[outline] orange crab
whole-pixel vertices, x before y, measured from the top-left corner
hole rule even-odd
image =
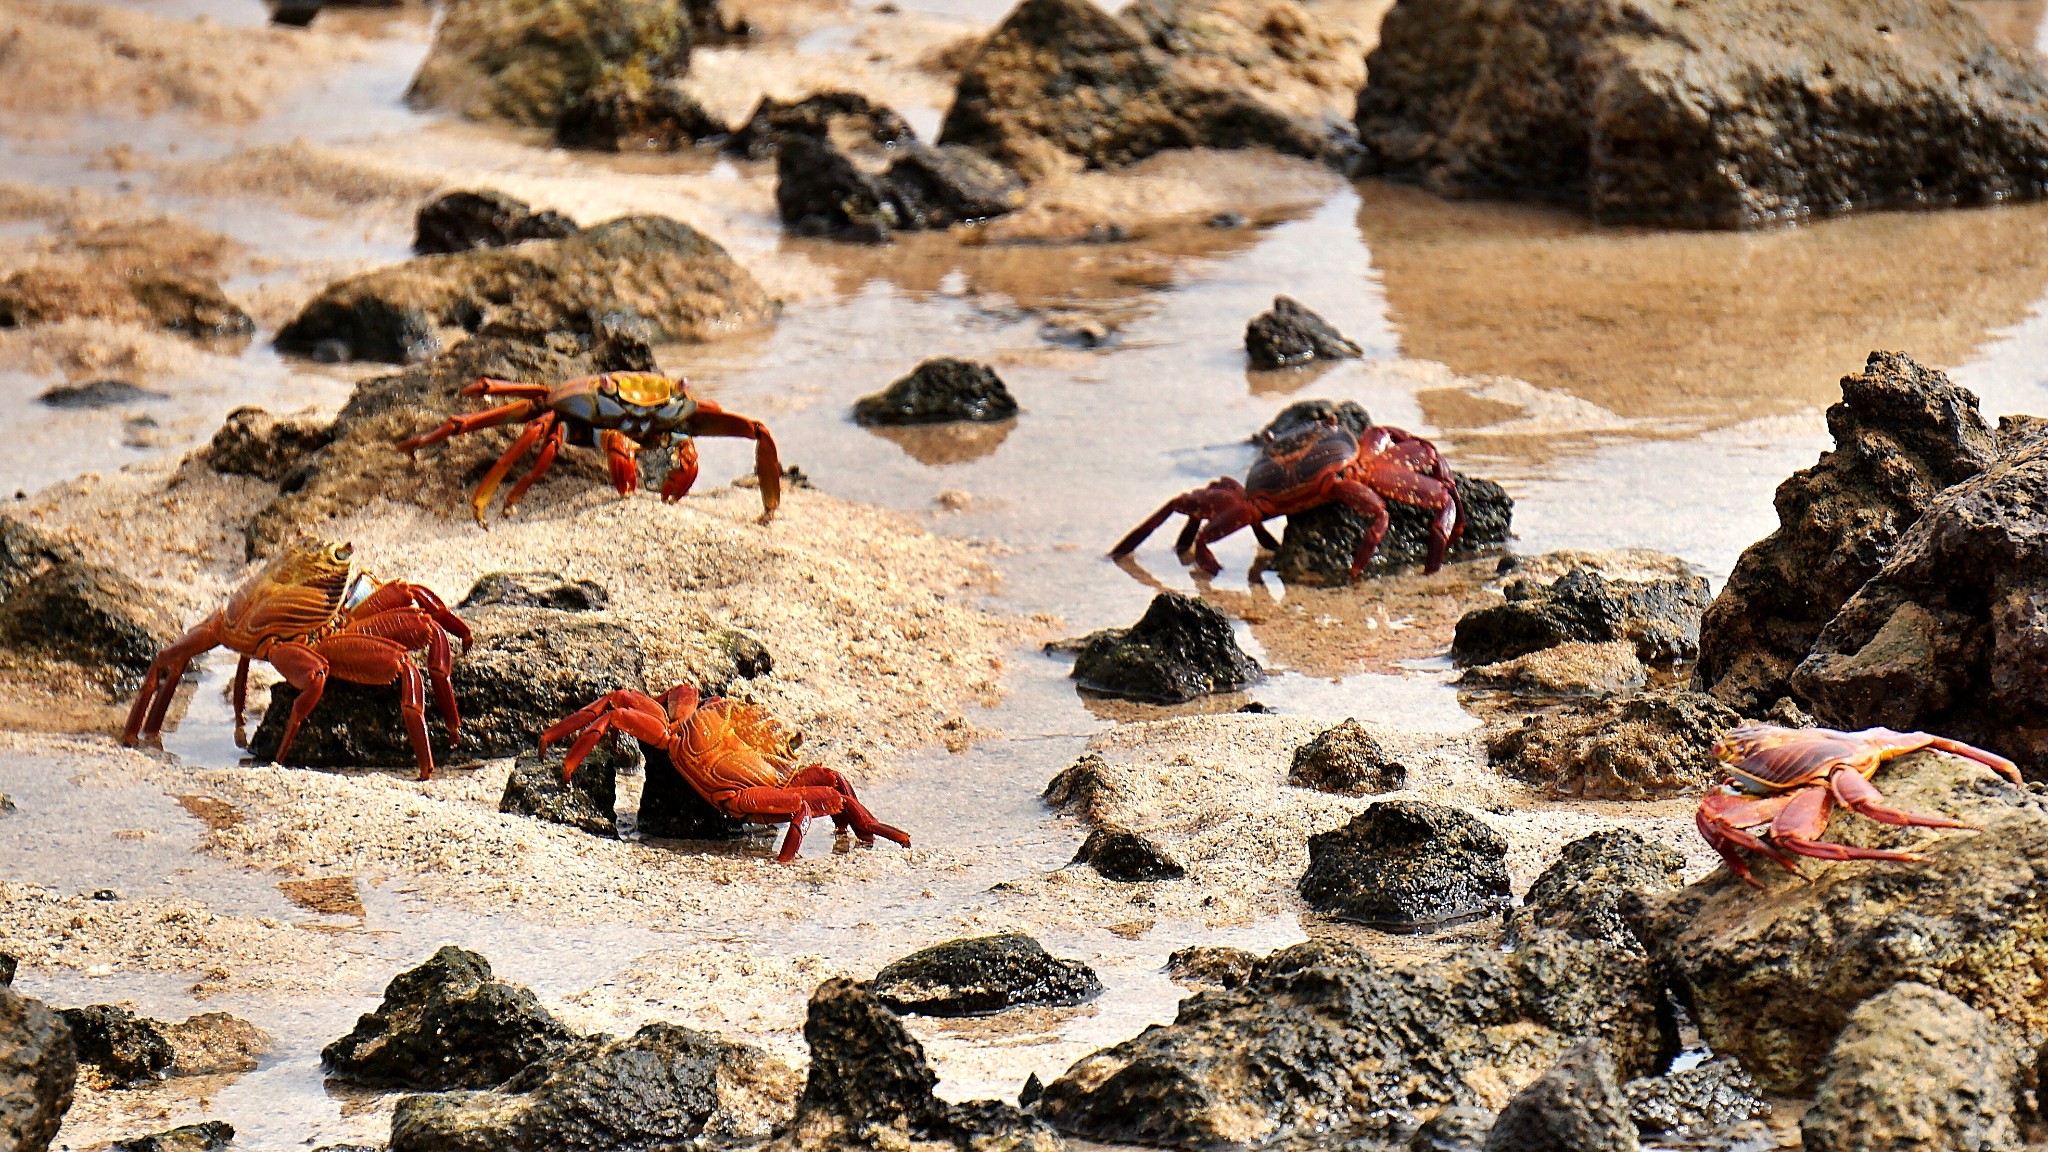
[[[637,453],[643,448],[667,448],[672,452],[670,472],[659,493],[665,502],[679,501],[693,486],[700,466],[694,436],[722,436],[755,440],[756,471],[764,507],[762,521],[771,519],[780,502],[781,467],[776,444],[764,423],[727,411],[688,392],[687,381],[649,372],[616,372],[570,380],[554,386],[483,378],[461,390],[464,397],[513,397],[512,403],[450,418],[433,430],[401,441],[397,447],[411,454],[459,435],[508,423],[523,423],[527,426],[479,482],[470,502],[479,525],[497,488],[526,453],[539,445],[532,466],[507,494],[502,511],[509,514],[530,486],[549,470],[564,443],[603,448],[613,486],[624,496],[638,489]]]
[[[878,836],[909,847],[909,834],[877,820],[858,798],[846,776],[818,764],[796,767],[793,737],[760,706],[719,697],[701,698],[696,687],[681,683],[657,699],[631,689],[611,692],[552,726],[541,736],[541,749],[580,731],[564,758],[563,773],[566,781],[605,734],[614,729],[665,750],[684,781],[721,812],[748,823],[789,823],[777,859],[786,864],[796,857],[807,821],[814,815],[832,817],[838,828],[851,831],[862,844],[872,845]]]
[[[467,653],[472,632],[430,589],[401,581],[382,582],[361,573],[351,578],[352,547],[311,537],[299,537],[233,592],[227,603],[154,658],[123,729],[122,744],[132,746],[140,736],[156,737],[190,660],[223,645],[241,654],[232,691],[236,725],[241,730],[246,700],[247,675],[252,659],[270,662],[299,692],[275,756],[282,762],[304,718],[318,704],[329,678],[370,685],[401,684],[400,709],[417,758],[420,780],[430,779],[434,768],[425,719],[428,681],[452,740],[458,737],[459,721],[450,675],[454,657],[450,637],[459,637]],[[411,652],[427,651],[425,681]]]
[[[1801,875],[1794,857],[1918,861],[1913,853],[1836,844],[1820,840],[1836,804],[1878,821],[1899,826],[1969,829],[1973,826],[1944,816],[1906,812],[1883,805],[1884,796],[1869,781],[1882,762],[1929,747],[1987,765],[2016,784],[2022,781],[2015,764],[2003,757],[1948,738],[1876,728],[1853,732],[1816,728],[1795,729],[1766,724],[1750,724],[1730,730],[1717,741],[1713,753],[1732,775],[1724,787],[1704,797],[1696,817],[1701,834],[1742,881],[1761,888],[1737,848],[1763,853],[1795,875]]]

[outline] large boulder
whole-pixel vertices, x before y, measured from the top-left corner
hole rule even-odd
[[[46,1152],[71,1104],[77,1073],[77,1062],[71,1034],[60,1016],[37,1000],[22,997],[6,987],[0,987],[0,1146],[24,1152]]]
[[[1310,864],[1300,880],[1299,892],[1312,908],[1392,931],[1418,931],[1501,910],[1512,898],[1505,859],[1509,844],[1499,833],[1459,809],[1420,800],[1394,800],[1372,804],[1344,826],[1309,838]]]
[[[689,5],[668,0],[458,0],[447,8],[431,49],[407,91],[407,98],[414,106],[447,108],[467,118],[502,120],[535,127],[551,127],[570,103],[615,72],[637,72],[661,80],[686,73],[691,42]]]
[[[1614,800],[1650,799],[1694,793],[1716,782],[1722,773],[1711,751],[1720,734],[1742,723],[1743,717],[1713,697],[1696,692],[1661,690],[1617,698],[1574,704],[1553,712],[1524,716],[1518,725],[1489,732],[1486,743],[1490,763],[1505,775],[1559,796]]]
[[[393,977],[378,1008],[361,1016],[352,1032],[322,1049],[323,1066],[336,1078],[364,1084],[415,1089],[480,1088],[502,1083],[530,1064],[579,1040],[577,1034],[556,1020],[527,988],[496,980],[485,957],[449,944],[420,966]]]
[[[1857,1005],[1822,1068],[1813,1104],[1800,1121],[1805,1152],[1874,1152],[1909,1148],[1926,1152],[1993,1152],[2020,1147],[2023,1142],[2015,1122],[2017,1067],[1983,1014],[1938,989],[1907,980]]]
[[[1899,353],[1872,352],[1863,371],[1842,378],[1842,400],[1828,409],[1827,420],[1836,446],[1813,467],[1794,474],[1776,489],[1777,530],[1745,551],[1700,623],[1700,650],[1694,685],[1753,715],[1792,691],[1791,675],[1837,612],[1885,563],[1903,535],[1932,506],[1937,493],[1988,468],[2000,452],[1995,433],[1979,413],[1975,395]]]
[[[1941,0],[1735,0],[1707,5],[1673,0],[1399,0],[1385,18],[1356,114],[1368,171],[1421,180],[1438,191],[1566,199],[1584,204],[1598,219],[1737,229],[1873,207],[1926,207],[2038,198],[2048,186],[2048,82],[2022,53],[2000,45],[1963,6]]]
[[[1180,703],[1208,694],[1240,690],[1263,676],[1263,671],[1237,644],[1228,617],[1198,598],[1175,592],[1163,592],[1155,597],[1144,616],[1129,629],[1108,629],[1087,637],[1077,656],[1071,676],[1084,688],[1103,694],[1159,703]]]
[[[1307,1140],[1449,1105],[1498,1108],[1584,1039],[1601,1038],[1623,1077],[1659,1068],[1676,1044],[1659,1020],[1661,993],[1643,959],[1613,946],[1544,932],[1511,954],[1490,946],[1464,949],[1414,967],[1393,967],[1350,948],[1311,942],[1275,953],[1253,978],[1233,990],[1204,992],[1181,1002],[1175,1021],[1084,1058],[1044,1089],[1037,1112],[1058,1128],[1092,1140],[1194,1149]]]
[[[1725,867],[1674,894],[1625,896],[1624,913],[1715,1052],[1737,1057],[1764,1088],[1789,1095],[1809,1092],[1856,1004],[1901,981],[1917,981],[1950,993],[1989,1016],[2005,1048],[2032,1053],[2048,1036],[2048,909],[2039,898],[2038,874],[2048,866],[2048,803],[1973,762],[1932,752],[1889,761],[1873,779],[1897,809],[1946,815],[1970,823],[1978,832],[1894,828],[1838,811],[1824,839],[1832,842],[1915,851],[1921,861],[1801,862],[1810,883],[1795,879],[1765,859],[1752,862],[1762,892],[1737,881]]]
[[[521,322],[549,332],[589,333],[604,325],[638,327],[652,340],[703,341],[767,319],[774,308],[763,288],[719,245],[681,221],[659,216],[626,216],[559,239],[418,257],[400,264],[347,277],[326,287],[277,333],[276,345],[284,352],[403,363],[427,358],[443,347],[445,329],[477,330],[495,315],[516,314]]]
[[[886,1006],[900,1013],[934,1016],[982,1015],[1024,1005],[1075,1005],[1100,994],[1103,983],[1086,964],[1051,956],[1035,939],[1019,931],[990,936],[950,941],[927,948],[887,964],[870,983],[874,993]]]
[[[1122,15],[1151,46],[1176,58],[1187,70],[1209,83],[1251,93],[1266,103],[1312,119],[1345,120],[1355,111],[1358,89],[1365,78],[1364,49],[1354,31],[1341,27],[1344,5],[1302,4],[1292,0],[1135,0]]]
[[[1316,586],[1344,586],[1350,582],[1350,565],[1371,523],[1365,517],[1342,503],[1330,503],[1287,517],[1281,544],[1273,559],[1274,572],[1286,583]],[[1468,518],[1465,530],[1449,555],[1455,560],[1507,542],[1511,535],[1513,500],[1498,483],[1453,471],[1455,493]],[[1405,566],[1421,564],[1427,556],[1435,512],[1390,500],[1388,505],[1390,525],[1373,558],[1361,575],[1380,575]]]

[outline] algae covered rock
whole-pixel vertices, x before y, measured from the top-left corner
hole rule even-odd
[[[527,753],[516,758],[499,803],[499,812],[526,815],[608,838],[617,838],[615,768],[601,756],[585,761],[568,783],[562,780],[560,759]]]
[[[232,1125],[224,1121],[211,1120],[194,1124],[177,1126],[164,1131],[115,1142],[107,1147],[107,1152],[223,1152],[232,1146],[236,1133]]]
[[[1614,1064],[1598,1042],[1582,1044],[1565,1053],[1556,1064],[1514,1097],[1500,1112],[1486,1139],[1485,1152],[1635,1152],[1639,1147],[1637,1133],[1615,1075]]]
[[[156,1021],[136,1016],[131,1010],[120,1006],[103,1004],[63,1010],[61,1014],[71,1032],[79,1063],[98,1067],[104,1075],[117,1084],[134,1084],[152,1081],[163,1075],[174,1063],[176,1052]]]
[[[1408,769],[1385,750],[1379,741],[1353,718],[1325,730],[1294,750],[1287,777],[1287,784],[1340,795],[1359,796],[1395,791],[1405,787]]]
[[[1012,933],[957,940],[933,946],[890,963],[870,983],[875,996],[895,1012],[933,1016],[962,1016],[987,1014],[1022,1005],[1072,1005],[1091,999],[1102,991],[1100,979],[1083,963],[1055,958],[1028,934]]]
[[[1567,844],[1556,859],[1533,881],[1522,906],[1509,912],[1508,923],[1510,937],[1524,937],[1546,928],[1558,929],[1579,938],[1602,941],[1629,948],[1641,947],[1621,912],[1624,895],[1629,892],[1661,893],[1677,887],[1685,861],[1681,854],[1624,828],[1592,833]]]
[[[203,453],[206,464],[218,473],[253,476],[279,486],[294,480],[312,455],[334,440],[334,422],[307,413],[279,418],[259,407],[245,406],[231,410]]]
[[[1312,908],[1392,931],[1417,931],[1496,911],[1511,902],[1511,892],[1505,861],[1508,845],[1500,834],[1458,809],[1416,799],[1373,803],[1343,827],[1309,838],[1310,864],[1300,880],[1300,893]]]
[[[1186,875],[1186,869],[1172,854],[1146,836],[1120,828],[1098,826],[1087,838],[1077,851],[1072,863],[1088,865],[1107,879],[1132,883],[1180,879]]]
[[[1943,991],[1906,980],[1866,1000],[1851,1013],[1820,1074],[1812,1105],[1800,1122],[1806,1152],[1860,1152],[1904,1148],[1937,1152],[1980,1152],[2023,1145],[2015,1120],[2017,1067],[1984,1015]]]
[[[799,135],[849,148],[868,146],[892,147],[916,140],[915,133],[901,115],[857,92],[842,90],[826,90],[812,93],[799,100],[785,102],[765,95],[744,124],[725,142],[723,150],[756,161],[774,158],[785,135]]]
[[[1684,1140],[1698,1138],[1771,1115],[1772,1107],[1759,1093],[1757,1085],[1736,1060],[1718,1056],[1687,1069],[1633,1080],[1622,1086],[1631,1116],[1641,1134]]]
[[[1708,582],[1699,575],[1642,581],[1610,580],[1591,567],[1577,567],[1546,586],[1524,577],[1508,582],[1503,603],[1471,611],[1459,620],[1452,646],[1453,658],[1465,664],[1494,664],[1564,644],[1630,642],[1643,661],[1662,662],[1690,659],[1697,653],[1700,617],[1710,602]]]
[[[558,1022],[526,988],[496,980],[485,957],[449,944],[420,966],[402,973],[390,982],[379,1008],[360,1017],[352,1032],[322,1049],[323,1067],[336,1078],[371,1085],[423,1089],[487,1087],[503,1082],[528,1065],[578,1039],[577,1034]]]

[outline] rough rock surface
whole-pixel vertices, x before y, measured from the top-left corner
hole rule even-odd
[[[673,80],[657,78],[640,69],[608,69],[593,86],[568,101],[555,125],[555,143],[561,147],[609,152],[671,152],[728,135],[729,126],[708,112]]]
[[[773,158],[786,133],[832,142],[846,148],[897,146],[917,139],[908,122],[891,108],[871,101],[862,93],[841,90],[815,92],[798,101],[786,102],[765,95],[746,121],[724,144],[725,151],[758,161]]]
[[[791,132],[782,136],[776,152],[776,208],[785,226],[802,235],[825,236],[879,243],[887,240],[891,231],[908,226],[897,206],[894,189],[882,174],[868,170],[828,140]]]
[[[691,43],[689,5],[661,0],[457,0],[440,23],[432,48],[406,92],[414,106],[448,108],[469,119],[494,119],[538,127],[551,127],[569,104],[611,74],[623,71],[664,79],[686,74]]]
[[[675,1025],[654,1022],[625,1039],[594,1038],[545,1055],[495,1090],[450,1092],[406,1097],[397,1104],[388,1152],[631,1152],[719,1146],[766,1137],[797,1091],[795,1073],[755,1047]]]
[[[1289,296],[1275,296],[1272,309],[1253,319],[1247,326],[1244,343],[1252,367],[1267,370],[1301,366],[1317,360],[1353,359],[1362,356],[1362,349],[1320,316]]]
[[[1694,227],[1739,228],[1873,207],[1925,207],[2036,198],[2048,189],[2048,80],[2017,50],[2002,47],[1962,5],[1911,0],[1749,0],[1711,5],[1610,0],[1473,0],[1452,4],[1401,0],[1385,18],[1356,115],[1367,171],[1419,179],[1444,192],[1532,196],[1580,202],[1598,218]]]
[[[0,987],[0,1145],[24,1152],[46,1152],[72,1102],[77,1066],[73,1040],[60,1015],[36,1000],[20,996],[7,987]]]
[[[932,1016],[982,1015],[1024,1005],[1073,1005],[1093,998],[1103,990],[1099,978],[1084,964],[1051,956],[1036,940],[1020,932],[948,941],[894,961],[879,970],[870,986],[876,998],[896,1012]]]
[[[1835,815],[1825,840],[1915,851],[1921,862],[1804,862],[1810,885],[1790,877],[1766,859],[1752,862],[1763,892],[1741,884],[1724,868],[1674,894],[1625,897],[1624,912],[1713,1051],[1738,1058],[1763,1087],[1782,1094],[1808,1092],[1853,1007],[1903,979],[1939,987],[1990,1016],[2006,1048],[2033,1052],[2048,1036],[2048,915],[2034,877],[2048,857],[2048,806],[1980,765],[1931,752],[1888,761],[1872,780],[1895,808],[1953,816],[1983,830],[1976,833],[1890,828],[1845,812]]]
[[[1746,1121],[1768,1117],[1773,1110],[1738,1061],[1718,1056],[1686,1070],[1633,1080],[1622,1087],[1631,1115],[1640,1134],[1684,1140],[1701,1137]]]
[[[1624,828],[1593,833],[1568,843],[1531,886],[1521,907],[1511,910],[1507,919],[1511,938],[1526,937],[1541,929],[1554,928],[1584,939],[1604,941],[1628,948],[1641,948],[1621,912],[1622,894],[1632,891],[1663,892],[1678,886],[1685,860],[1676,850],[1651,842]]]
[[[153,1081],[169,1070],[176,1056],[172,1046],[155,1021],[139,1017],[124,1007],[103,1004],[62,1010],[61,1015],[71,1032],[79,1064],[95,1066],[116,1084],[132,1084]]]
[[[486,189],[445,193],[420,208],[415,217],[414,253],[424,255],[462,252],[480,248],[498,248],[531,240],[564,238],[580,230],[572,220],[552,210],[534,211],[530,205],[504,193]]]
[[[223,1012],[209,1012],[194,1015],[181,1022],[155,1024],[170,1045],[175,1056],[168,1071],[171,1076],[205,1076],[252,1071],[260,1065],[260,1058],[273,1046],[273,1037],[250,1022]]]
[[[1521,655],[1508,660],[1467,668],[1459,678],[1459,684],[1497,688],[1520,693],[1553,696],[1613,696],[1646,686],[1650,674],[1630,641],[1612,641],[1604,643],[1568,642]]]
[[[526,753],[516,758],[499,803],[499,812],[531,816],[603,837],[616,838],[616,770],[609,764],[584,761],[569,783],[562,780],[560,758]]]
[[[1695,685],[1751,715],[1790,692],[1791,672],[1810,653],[1824,626],[1885,563],[1906,531],[1933,505],[1936,494],[1986,469],[1997,458],[1999,446],[1972,393],[1899,353],[1872,352],[1863,371],[1842,378],[1842,399],[1826,413],[1835,448],[1779,485],[1774,499],[1780,526],[1742,554],[1723,589],[1702,619]]]
[[[234,340],[254,332],[254,320],[225,295],[217,281],[194,273],[157,269],[120,273],[97,269],[75,270],[53,267],[36,267],[18,271],[0,281],[0,330],[74,320],[97,320],[154,327],[204,340]]]
[[[1025,187],[1016,174],[1003,164],[974,149],[952,144],[929,146],[913,140],[898,144],[886,175],[901,216],[914,227],[934,230],[1004,215],[1021,207],[1025,199]]]
[[[1803,1147],[1809,1152],[1857,1152],[1909,1148],[1934,1152],[1990,1152],[2022,1146],[2015,1118],[2015,1064],[1983,1014],[1938,989],[1907,980],[1869,998],[1852,1012],[1822,1071],[1813,1104],[1801,1120]]]
[[[1889,557],[1825,628],[1791,678],[1794,691],[1826,726],[1853,729],[1875,726],[1932,731],[2003,753],[2036,777],[2048,772],[2048,677],[2042,674],[2048,651],[2048,433],[2027,439],[1987,471],[1936,496],[1924,515],[1902,534]]]
[[[1088,865],[1108,879],[1133,883],[1180,879],[1186,875],[1185,867],[1166,850],[1145,836],[1120,828],[1100,827],[1091,832],[1077,852],[1071,863]]]
[[[1603,1039],[1624,1075],[1647,1073],[1671,1053],[1673,1039],[1658,1018],[1661,995],[1643,960],[1610,945],[1545,932],[1513,954],[1490,947],[1467,948],[1416,967],[1395,968],[1348,947],[1311,942],[1275,953],[1256,977],[1235,990],[1203,993],[1182,1001],[1175,1021],[1084,1058],[1047,1087],[1036,1108],[1060,1129],[1101,1142],[1130,1142],[1191,1149],[1310,1139],[1383,1119],[1454,1104],[1496,1108],[1583,1039]]]
[[[1406,1146],[1408,1152],[1482,1152],[1488,1134],[1497,1120],[1496,1114],[1488,1110],[1466,1106],[1454,1106],[1443,1109],[1417,1129]]]
[[[0,517],[0,647],[28,656],[68,661],[82,666],[111,689],[124,690],[135,686],[158,652],[182,633],[175,620],[134,580],[114,568],[84,559],[77,550],[12,519]]]
[[[1628,640],[1644,662],[1667,662],[1692,658],[1698,652],[1699,620],[1710,601],[1708,581],[1701,576],[1638,581],[1611,581],[1590,567],[1578,567],[1546,586],[1528,578],[1511,579],[1504,589],[1505,602],[1468,612],[1458,623],[1452,645],[1453,658],[1463,664],[1493,664],[1566,643],[1606,643]]]
[[[1274,572],[1286,583],[1316,586],[1342,586],[1350,582],[1350,565],[1370,523],[1347,506],[1332,503],[1287,517],[1281,545],[1273,560]],[[1453,471],[1455,491],[1467,515],[1466,529],[1449,554],[1454,559],[1505,543],[1511,536],[1513,500],[1499,484]],[[1388,500],[1390,525],[1375,555],[1361,575],[1376,575],[1404,566],[1421,564],[1427,556],[1433,512]]]
[[[1309,399],[1291,402],[1271,419],[1251,440],[1255,444],[1276,437],[1301,426],[1333,418],[1356,436],[1362,436],[1366,428],[1372,425],[1370,413],[1354,400],[1334,401],[1323,399]]]
[[[860,398],[853,407],[855,421],[867,425],[932,423],[952,421],[995,422],[1015,416],[1019,406],[1001,379],[986,364],[949,357],[936,357],[920,363],[912,372],[892,383],[885,391]]]
[[[1306,5],[1290,0],[1136,0],[1122,14],[1152,46],[1173,56],[1190,71],[1213,83],[1252,93],[1265,102],[1312,117],[1347,119],[1355,112],[1357,93],[1364,79],[1364,45],[1320,16],[1333,10],[1312,0]]]
[[[223,1152],[233,1144],[236,1129],[225,1121],[211,1120],[193,1124],[179,1126],[160,1132],[115,1142],[107,1147],[106,1152]]]
[[[984,42],[962,73],[953,104],[943,123],[939,141],[977,147],[1033,180],[1067,169],[1128,164],[1167,149],[1197,147],[1238,148],[1262,145],[1293,155],[1319,157],[1342,151],[1324,128],[1278,109],[1236,87],[1214,83],[1145,41],[1137,28],[1083,0],[1024,0]]]
[[[1225,946],[1194,945],[1178,949],[1168,957],[1166,969],[1176,982],[1212,986],[1226,990],[1238,987],[1255,976],[1260,969],[1262,958],[1246,950]]]
[[[821,985],[811,999],[804,1031],[812,1059],[793,1123],[772,1147],[778,1151],[819,1152],[849,1148],[894,1148],[923,1152],[935,1145],[949,1145],[963,1152],[1058,1152],[1062,1144],[1043,1124],[1006,1103],[987,1099],[954,1105],[933,1094],[937,1080],[918,1041],[874,995],[852,980],[832,979]]]
[[[1262,670],[1237,644],[1228,617],[1198,598],[1166,591],[1156,596],[1142,618],[1129,629],[1107,629],[1090,637],[1076,658],[1072,676],[1083,688],[1113,696],[1166,703],[1179,703],[1212,693],[1236,691],[1264,676]]]
[[[565,612],[588,612],[605,610],[609,603],[608,593],[602,585],[587,579],[570,579],[554,572],[493,572],[480,577],[457,606],[462,609],[480,608],[490,605],[547,609]]]
[[[365,1084],[419,1089],[480,1088],[501,1083],[530,1064],[579,1038],[554,1018],[526,988],[496,980],[483,956],[448,944],[421,966],[401,973],[390,982],[379,1008],[360,1017],[352,1032],[322,1049],[323,1066],[337,1078]]]
[[[765,291],[723,248],[683,222],[659,216],[626,216],[561,239],[427,256],[345,278],[327,286],[279,331],[276,343],[282,351],[303,354],[345,353],[349,358],[401,363],[422,359],[441,349],[444,329],[478,330],[496,313],[510,312],[545,331],[592,332],[603,324],[644,328],[650,339],[700,341],[767,319],[774,308]]]
[[[1294,751],[1287,778],[1289,786],[1308,788],[1340,795],[1359,796],[1396,791],[1406,786],[1408,770],[1354,719],[1349,719],[1320,733]]]
[[[1509,844],[1500,834],[1458,809],[1424,801],[1396,800],[1372,804],[1343,827],[1309,838],[1310,863],[1300,882],[1300,893],[1312,908],[1392,931],[1416,931],[1498,910],[1512,900],[1505,859]]]
[[[1615,1074],[1613,1061],[1597,1042],[1588,1042],[1566,1052],[1555,1065],[1514,1097],[1501,1111],[1486,1140],[1486,1152],[1635,1152],[1640,1143]]]
[[[1649,799],[1695,792],[1716,782],[1720,774],[1711,749],[1721,733],[1740,724],[1744,718],[1711,696],[1689,691],[1651,691],[1631,696],[1576,704],[1556,712],[1524,717],[1518,726],[1490,732],[1486,743],[1491,764],[1508,776],[1561,796],[1619,800]]]
[[[310,414],[278,417],[259,407],[243,406],[230,412],[212,438],[203,456],[208,467],[221,474],[250,475],[280,486],[292,486],[300,477],[300,471],[312,455],[333,441],[334,423]]]

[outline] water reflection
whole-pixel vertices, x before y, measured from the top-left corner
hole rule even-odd
[[[866,427],[867,431],[894,444],[920,463],[931,466],[942,466],[969,462],[993,454],[1016,427],[1018,421],[1015,417],[998,422],[986,423],[958,421],[939,424]]]

